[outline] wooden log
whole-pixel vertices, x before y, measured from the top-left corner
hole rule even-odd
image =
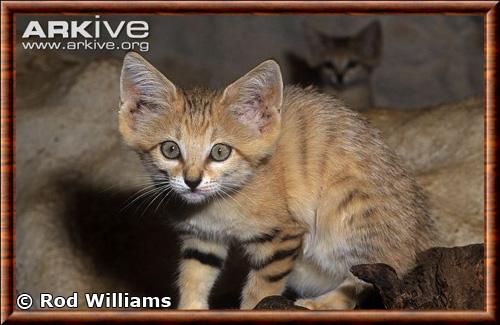
[[[415,267],[400,280],[393,268],[385,264],[370,264],[358,265],[351,268],[351,272],[360,279],[373,284],[380,294],[386,309],[484,309],[485,287],[484,244],[475,244],[462,247],[445,248],[439,247],[432,248],[418,255]]]

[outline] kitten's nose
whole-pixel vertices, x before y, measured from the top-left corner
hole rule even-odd
[[[344,74],[342,73],[338,74],[337,75],[337,79],[339,84],[342,84],[344,80]]]
[[[201,178],[196,179],[192,180],[185,178],[184,181],[185,183],[192,191],[196,189],[196,188],[201,182]]]

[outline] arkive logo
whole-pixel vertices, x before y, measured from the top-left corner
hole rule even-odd
[[[22,46],[24,50],[79,51],[133,51],[149,52],[149,43],[146,39],[150,34],[149,25],[146,21],[134,20],[129,21],[125,20],[113,20],[112,22],[103,19],[98,15],[76,20],[50,20],[43,22],[36,20],[31,20],[27,25],[22,35]]]
[[[43,39],[49,39],[57,37],[76,39],[77,38],[89,38],[98,39],[102,37],[109,37],[114,40],[120,36],[125,36],[132,39],[141,39],[149,36],[149,24],[144,21],[120,21],[114,24],[104,20],[100,20],[100,16],[96,15],[94,20],[73,21],[55,20],[48,21],[46,25],[42,26],[40,22],[36,20],[30,21],[23,33],[22,39],[36,37]]]

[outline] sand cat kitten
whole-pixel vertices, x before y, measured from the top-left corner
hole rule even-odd
[[[241,308],[252,308],[264,297],[281,293],[289,285],[304,298],[296,303],[314,309],[338,309],[353,308],[365,284],[353,278],[348,269],[355,264],[380,262],[390,264],[402,273],[410,267],[417,252],[428,247],[434,235],[433,224],[417,184],[402,168],[398,159],[365,120],[333,98],[310,90],[283,87],[280,68],[275,61],[265,61],[222,91],[193,90],[185,91],[180,89],[136,53],[130,53],[125,56],[121,78],[121,102],[119,114],[119,126],[125,141],[143,156],[153,179],[160,184],[166,184],[186,203],[179,211],[177,227],[183,233],[182,254],[178,283],[180,290],[179,309],[207,309],[209,293],[223,266],[229,241],[235,240],[243,245],[249,257],[251,269],[242,294]]]
[[[318,84],[323,91],[339,97],[355,110],[362,110],[374,106],[371,83],[371,72],[379,64],[381,56],[382,38],[380,23],[376,21],[368,25],[355,35],[346,37],[330,36],[315,30],[306,25],[306,39],[309,45],[310,58],[309,63],[316,72],[318,77]]]

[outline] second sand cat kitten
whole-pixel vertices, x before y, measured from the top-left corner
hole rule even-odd
[[[172,191],[186,203],[177,216],[177,227],[182,233],[182,253],[178,281],[180,296],[179,309],[208,309],[208,296],[224,264],[229,242],[236,241],[242,244],[249,258],[251,270],[242,293],[241,309],[253,308],[263,297],[282,293],[286,286],[293,288],[302,297],[297,304],[313,309],[343,309],[355,307],[358,296],[366,284],[355,279],[349,272],[351,265],[380,262],[390,264],[401,274],[411,266],[417,252],[427,248],[434,238],[433,221],[427,209],[419,187],[401,166],[398,158],[380,139],[379,133],[357,114],[347,109],[337,99],[309,90],[283,87],[280,69],[275,61],[266,61],[221,91],[194,90],[186,91],[180,89],[136,53],[128,53],[124,60],[121,78],[120,130],[126,142],[140,154],[154,181]]]
[[[316,30],[305,24],[306,39],[309,46],[309,64],[316,77],[313,83],[329,94],[337,96],[343,100],[352,108],[356,110],[363,110],[373,107],[374,103],[371,81],[372,70],[379,65],[382,54],[382,36],[381,25],[377,20],[362,28],[357,34],[350,36],[332,36]]]

